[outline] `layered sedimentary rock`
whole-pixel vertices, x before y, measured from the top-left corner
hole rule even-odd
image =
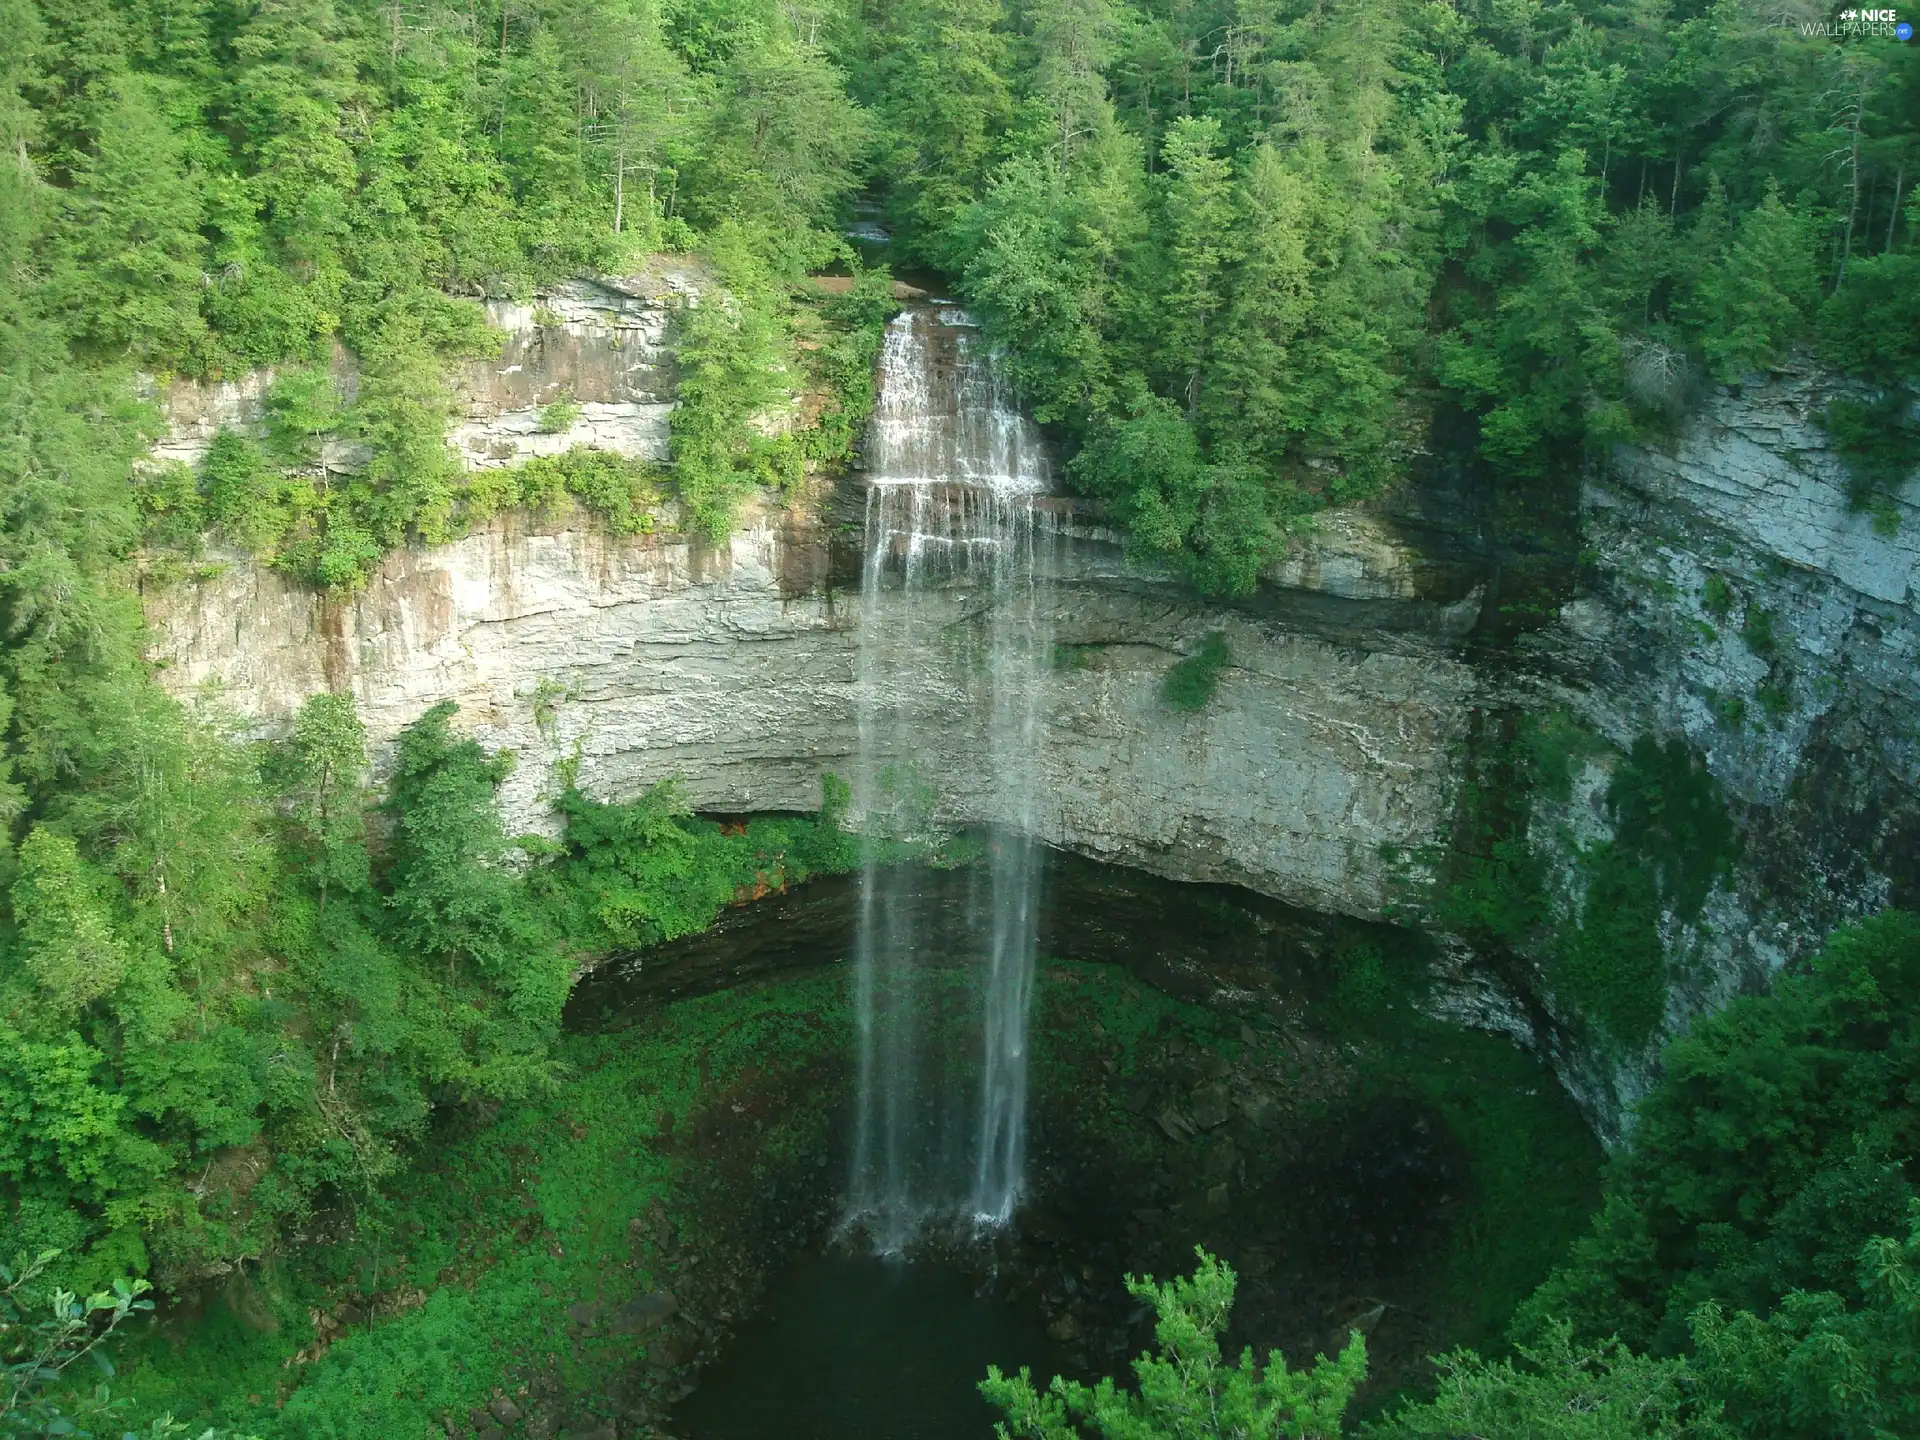
[[[1592,579],[1552,624],[1517,646],[1519,662],[1536,667],[1542,703],[1564,703],[1622,748],[1638,735],[1686,738],[1723,787],[1740,834],[1741,855],[1696,922],[1666,916],[1662,936],[1671,971],[1665,1034],[1816,947],[1830,927],[1886,904],[1920,905],[1920,484],[1910,483],[1878,520],[1850,498],[1847,471],[1816,420],[1831,391],[1816,373],[1788,370],[1715,395],[1669,445],[1621,447],[1584,487],[1581,519]],[[1535,847],[1561,853],[1608,835],[1603,799],[1609,760],[1590,759],[1568,806],[1543,805],[1535,816]],[[1657,1044],[1633,1056],[1587,1057],[1585,1090],[1597,1113],[1615,1114],[1652,1080]]]
[[[155,657],[177,693],[212,696],[268,733],[287,724],[306,696],[329,688],[354,694],[378,748],[432,704],[453,699],[474,736],[520,760],[501,795],[511,829],[550,829],[557,763],[578,755],[581,784],[596,794],[625,798],[670,779],[696,809],[725,812],[817,808],[826,773],[848,774],[854,746],[856,589],[833,584],[829,520],[760,510],[719,549],[681,534],[613,538],[584,521],[507,516],[451,545],[392,553],[362,593],[333,599],[234,556],[220,574],[150,595]],[[1475,678],[1446,640],[1424,632],[1382,632],[1371,646],[1301,628],[1299,622],[1208,606],[1168,579],[1135,573],[1106,539],[1066,536],[1053,621],[1061,652],[1046,695],[1048,790],[1039,825],[1052,842],[1185,879],[1235,881],[1303,906],[1373,917],[1390,901],[1397,873],[1381,856],[1436,841],[1448,815],[1452,759]],[[894,677],[917,713],[913,744],[898,758],[938,792],[941,811],[956,820],[992,819],[976,724],[955,707],[973,626],[954,614],[950,649],[921,673]],[[1211,630],[1226,631],[1233,661],[1205,712],[1174,711],[1158,694],[1167,667]]]
[[[490,300],[484,304],[487,320],[505,336],[499,357],[467,363],[454,378],[455,419],[448,438],[467,469],[487,469],[584,445],[659,461],[667,457],[669,415],[674,405],[675,370],[666,339],[673,306],[697,295],[707,279],[695,265],[660,262],[630,277],[571,280],[543,292],[536,301]],[[222,428],[256,436],[264,430],[265,397],[276,373],[268,368],[216,383],[177,379],[154,391],[169,419],[169,430],[153,450],[155,460],[197,464]],[[332,473],[358,473],[369,453],[349,438],[333,438],[324,448],[320,463]],[[343,350],[331,361],[337,388],[348,402],[358,391],[358,366]]]

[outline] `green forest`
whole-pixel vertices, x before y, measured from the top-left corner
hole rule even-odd
[[[1314,510],[1374,495],[1435,454],[1518,496],[1554,494],[1598,446],[1678,425],[1713,385],[1802,360],[1832,379],[1823,424],[1848,458],[1857,507],[1890,530],[1893,492],[1920,453],[1920,47],[1847,29],[1802,0],[1372,0],[0,0],[0,1034],[0,1434],[59,1434],[44,1356],[73,1357],[94,1319],[43,1320],[50,1285],[132,1312],[134,1276],[169,1294],[281,1249],[318,1213],[374,1203],[404,1183],[437,1114],[551,1092],[561,1007],[584,959],[697,931],[738,897],[858,864],[832,785],[822,815],[725,828],[689,814],[668,786],[621,806],[565,788],[560,839],[504,834],[492,797],[512,758],[482,752],[443,705],[409,728],[378,794],[351,702],[319,696],[285,739],[253,742],[163,694],[145,657],[139,587],[192,572],[210,535],[315,586],[351,593],[396,546],[443,541],[506,507],[581,507],[633,534],[669,521],[724,538],[746,500],[846,458],[861,432],[891,286],[845,238],[857,202],[878,206],[897,261],[949,277],[1066,457],[1069,484],[1111,507],[1135,554],[1216,593],[1244,594]],[[1920,940],[1892,915],[1835,938],[1817,966],[1677,1041],[1590,1236],[1522,1312],[1517,1359],[1443,1361],[1438,1401],[1381,1423],[1410,1435],[1891,1437],[1920,1430],[1920,1211],[1912,1210]],[[480,304],[581,274],[631,272],[657,252],[698,254],[720,293],[675,318],[680,400],[664,465],[586,452],[470,475],[446,444],[458,367],[499,351]],[[264,437],[223,434],[199,467],[151,465],[156,383],[272,368]],[[365,468],[336,475],[315,463],[328,434],[365,444]],[[813,394],[808,424],[775,437],[758,420]],[[1336,1405],[1279,1433],[1333,1434]],[[807,283],[825,270],[855,277],[836,298]]]

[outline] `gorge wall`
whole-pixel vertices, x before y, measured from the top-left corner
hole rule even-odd
[[[1606,778],[1636,735],[1684,736],[1727,790],[1745,843],[1742,860],[1694,922],[1667,917],[1670,1028],[1804,950],[1837,919],[1920,894],[1920,514],[1910,488],[1891,536],[1847,508],[1844,475],[1816,422],[1818,378],[1789,372],[1713,398],[1667,447],[1624,448],[1584,486],[1579,579],[1557,611],[1514,637],[1494,622],[1504,562],[1497,529],[1464,488],[1426,481],[1379,507],[1326,514],[1247,602],[1216,603],[1125,559],[1118,538],[1062,501],[1047,713],[1049,776],[1039,827],[1055,845],[1184,880],[1233,882],[1306,909],[1418,923],[1433,861],[1451,842],[1475,733],[1486,716],[1562,708],[1595,737],[1568,800],[1536,800],[1527,835],[1577,912],[1579,848],[1607,835]],[[379,748],[436,701],[454,700],[476,739],[519,757],[502,797],[511,830],[550,829],[558,762],[577,757],[580,783],[596,795],[624,799],[671,778],[696,810],[735,812],[817,808],[824,776],[851,765],[861,488],[857,474],[785,508],[766,500],[717,548],[664,522],[653,536],[610,537],[576,514],[506,515],[449,545],[391,553],[363,592],[325,597],[239,557],[145,597],[163,683],[182,695],[213,696],[258,731],[273,732],[316,690],[351,691]],[[658,455],[671,377],[661,342],[668,286],[582,283],[535,307],[500,308],[508,358],[468,377],[468,417],[454,438],[474,466],[576,443]],[[920,710],[908,764],[939,811],[958,821],[994,820],[958,671],[982,630],[979,615],[942,616],[952,647],[927,674],[898,677]],[[1606,1134],[1646,1081],[1654,1052],[1596,1051],[1567,1028],[1544,1040]],[[1233,659],[1204,711],[1173,710],[1158,693],[1166,668],[1219,630]],[[1538,1029],[1511,991],[1535,989],[1553,1006],[1543,954],[1505,967],[1506,998],[1480,985],[1483,1022]],[[175,455],[212,437],[200,415],[251,424],[244,385],[214,403],[176,403]],[[576,433],[543,433],[537,407],[564,390],[583,404]]]
[[[487,747],[511,749],[520,760],[502,793],[510,830],[549,828],[558,761],[578,755],[580,783],[598,796],[626,799],[668,778],[695,809],[723,812],[818,808],[825,773],[848,774],[853,752],[857,571],[839,563],[832,504],[807,514],[757,509],[723,548],[678,533],[616,538],[574,518],[507,516],[450,545],[392,553],[363,593],[332,599],[236,557],[215,576],[148,597],[163,681],[181,694],[209,694],[268,732],[288,721],[308,694],[335,688],[355,695],[377,748],[439,700],[458,702],[464,725]],[[1238,882],[1303,907],[1377,917],[1390,902],[1399,872],[1382,856],[1428,845],[1444,830],[1457,746],[1477,682],[1454,637],[1472,618],[1475,602],[1393,601],[1407,628],[1389,628],[1378,615],[1348,631],[1205,605],[1170,581],[1133,572],[1111,539],[1083,532],[1068,536],[1054,622],[1059,657],[1047,698],[1049,797],[1040,825],[1052,843],[1183,879]],[[952,648],[934,673],[897,677],[917,716],[911,753],[894,756],[936,791],[938,809],[959,821],[990,820],[977,726],[955,707],[975,617],[951,616]],[[1234,662],[1208,709],[1189,716],[1158,696],[1163,672],[1213,628],[1226,631]]]
[[[1564,705],[1620,748],[1640,734],[1685,738],[1724,788],[1739,835],[1740,856],[1695,921],[1664,914],[1661,939],[1669,960],[1666,1035],[1814,948],[1833,926],[1886,904],[1920,905],[1920,486],[1913,477],[1893,503],[1899,525],[1879,527],[1849,503],[1846,469],[1817,421],[1834,388],[1812,369],[1787,369],[1717,393],[1667,446],[1621,446],[1584,486],[1581,517],[1586,569],[1580,591],[1545,629],[1523,638],[1514,657],[1544,702]],[[1619,750],[1587,758],[1570,803],[1537,802],[1529,839],[1564,879],[1573,852],[1608,835],[1601,795]],[[1586,1055],[1577,1063],[1602,1112],[1616,1114],[1652,1082],[1659,1038],[1634,1054]]]

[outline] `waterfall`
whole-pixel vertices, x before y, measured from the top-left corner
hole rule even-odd
[[[870,428],[858,669],[858,756],[854,796],[868,835],[856,958],[857,1094],[849,1214],[882,1250],[899,1250],[927,1221],[960,1219],[996,1226],[1011,1217],[1023,1181],[1029,1008],[1034,974],[1040,848],[1034,838],[1041,787],[1042,697],[1050,644],[1042,593],[1053,532],[1037,502],[1049,480],[1038,430],[1018,409],[964,310],[935,304],[909,308],[891,322],[885,337],[877,402]],[[934,911],[905,868],[888,863],[902,842],[922,841],[942,823],[942,793],[964,778],[964,815],[995,825],[960,912]],[[964,753],[940,753],[927,737],[965,734]]]

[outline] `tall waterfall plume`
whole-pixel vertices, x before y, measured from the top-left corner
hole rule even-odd
[[[1019,1199],[1025,1158],[1028,1017],[1034,976],[1040,848],[1034,836],[1043,784],[1041,706],[1051,643],[1043,594],[1055,532],[1042,505],[1050,475],[1040,435],[1015,404],[965,311],[945,305],[911,307],[890,323],[882,353],[878,400],[870,428],[858,672],[859,755],[855,796],[872,836],[863,878],[856,984],[858,1091],[849,1213],[882,1250],[899,1250],[928,1222],[1005,1223]],[[940,819],[936,797],[960,775],[978,776],[974,791],[959,798],[969,818],[994,825],[960,912],[935,911],[902,868],[887,863],[885,841],[922,839]],[[940,753],[927,737],[966,734],[966,753]]]

